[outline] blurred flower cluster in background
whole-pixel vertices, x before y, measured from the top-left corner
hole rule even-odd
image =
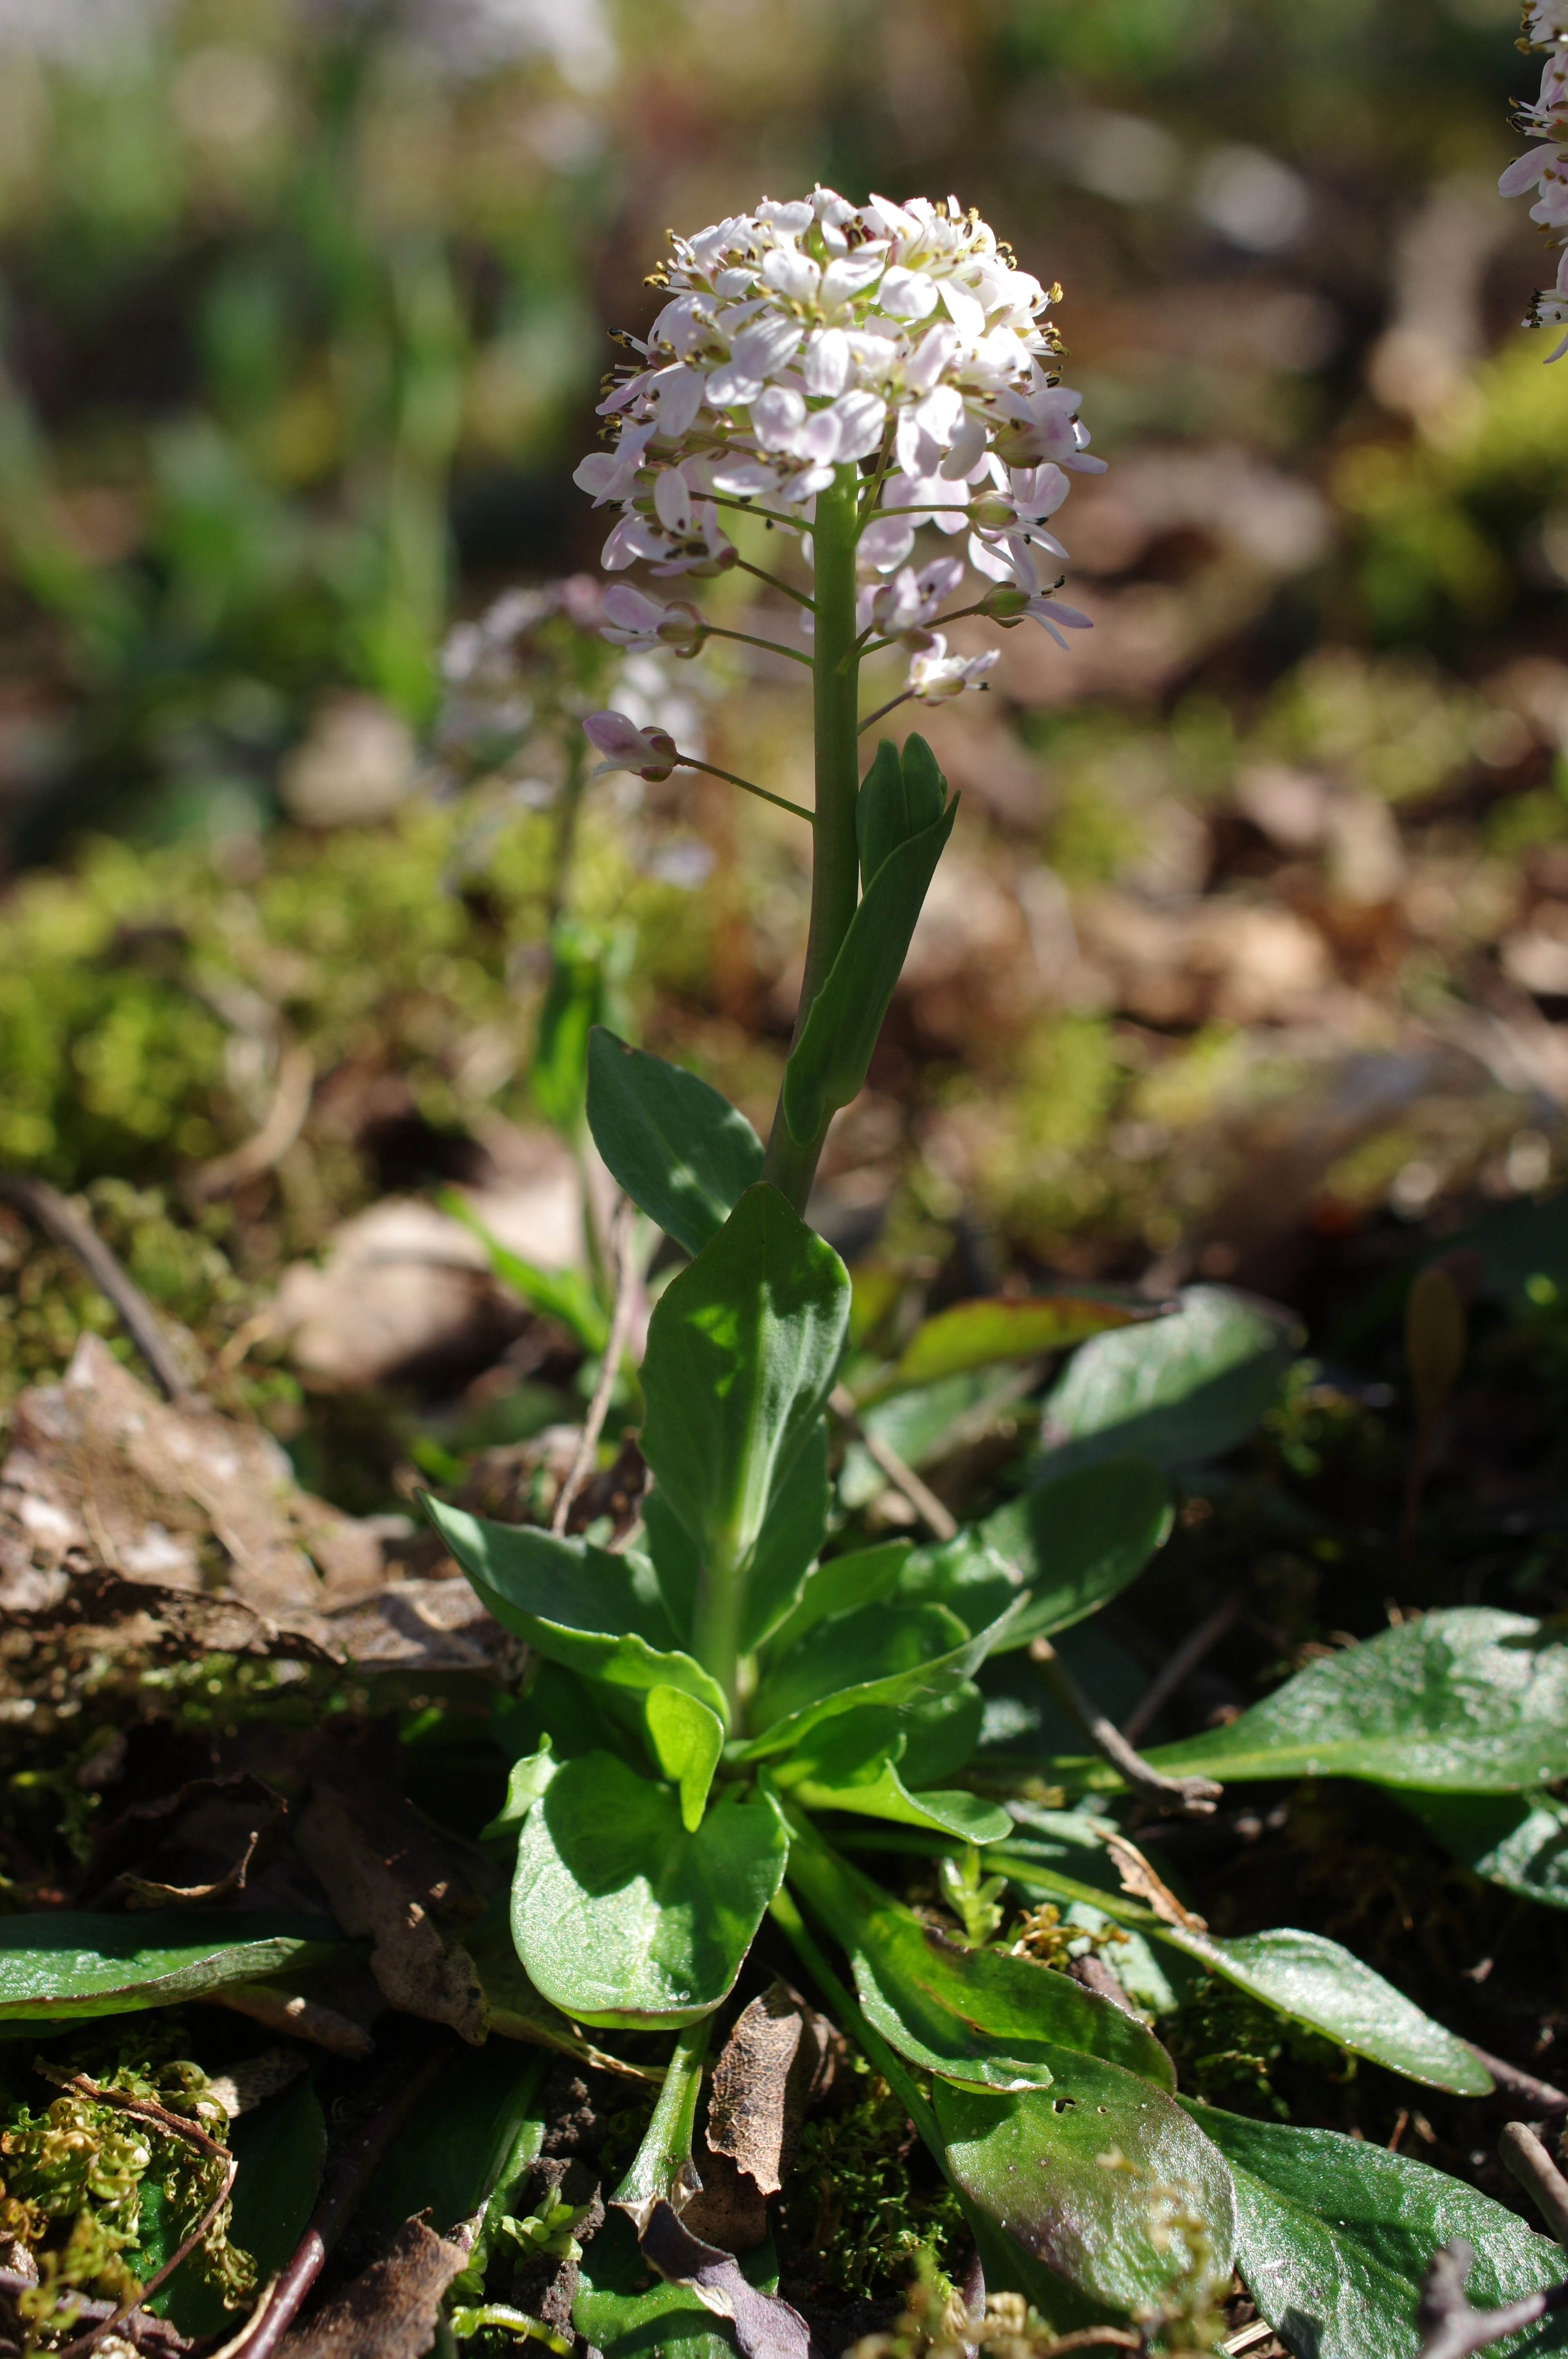
[[[452,1179],[497,1196],[540,1188],[540,1017],[568,940],[635,1036],[707,1073],[765,1123],[792,1019],[807,897],[796,823],[704,776],[586,777],[580,717],[608,706],[791,799],[810,799],[809,720],[790,665],[733,637],[686,651],[607,620],[597,561],[608,521],[573,484],[618,331],[648,335],[665,234],[830,188],[973,204],[1046,288],[1105,474],[1077,476],[1059,529],[1090,632],[953,626],[953,659],[1000,649],[985,690],[916,714],[964,802],[865,1093],[838,1119],[823,1164],[820,1218],[859,1266],[913,1261],[973,1289],[1009,1272],[1233,1278],[1319,1310],[1487,1203],[1544,1190],[1568,1161],[1568,385],[1519,321],[1552,261],[1497,179],[1519,147],[1509,112],[1540,80],[1500,0],[0,0],[0,1161],[81,1190],[176,1316],[237,1334],[266,1288],[380,1202]],[[727,631],[805,644],[778,595],[741,567],[680,588]],[[2,1388],[48,1366],[64,1331],[20,1266],[20,1232],[0,1253],[14,1314]],[[896,694],[909,659],[896,646],[868,666],[868,710]],[[767,527],[739,518],[736,546],[761,563]]]

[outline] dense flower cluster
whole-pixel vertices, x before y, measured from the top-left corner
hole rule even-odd
[[[1068,494],[1070,473],[1100,470],[1077,416],[1079,395],[1057,382],[1058,340],[1045,315],[1059,295],[1020,268],[986,223],[957,204],[873,199],[862,208],[821,187],[808,200],[772,202],[679,239],[654,280],[668,295],[646,339],[622,338],[635,359],[616,374],[600,406],[611,446],[582,460],[574,479],[599,504],[621,510],[602,553],[611,572],[641,560],[658,577],[716,575],[738,560],[722,515],[744,503],[808,536],[816,497],[848,462],[860,465],[874,506],[860,533],[861,625],[874,646],[898,642],[912,650],[905,693],[929,700],[979,683],[995,658],[950,658],[935,622],[965,573],[957,557],[910,566],[917,529],[927,522],[947,537],[967,534],[968,559],[994,587],[978,603],[997,620],[1087,628],[1088,621],[1042,586],[1034,552],[1067,555],[1045,524]],[[667,607],[628,587],[610,593],[607,634],[622,645],[696,652],[706,628],[692,606]]]
[[[1529,45],[1548,52],[1537,99],[1519,107],[1519,127],[1539,141],[1509,167],[1499,179],[1499,192],[1507,198],[1536,190],[1530,217],[1543,225],[1563,249],[1553,287],[1538,291],[1526,324],[1568,326],[1568,0],[1529,0],[1524,16]],[[1567,333],[1547,357],[1552,362],[1568,351]]]

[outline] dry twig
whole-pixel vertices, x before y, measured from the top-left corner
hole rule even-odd
[[[205,1201],[241,1187],[273,1169],[294,1144],[308,1113],[315,1082],[315,1066],[309,1051],[302,1044],[291,1043],[281,1050],[274,1099],[259,1129],[234,1149],[195,1169],[184,1180],[184,1192],[195,1201]]]
[[[553,1536],[564,1535],[571,1506],[593,1470],[598,1446],[630,1330],[637,1280],[634,1253],[635,1210],[629,1198],[622,1197],[614,1216],[611,1241],[616,1261],[617,1287],[611,1322],[599,1377],[573,1461],[554,1506],[551,1524]]]
[[[1472,2042],[1465,2042],[1471,2051],[1488,2071],[1499,2087],[1517,2102],[1544,2116],[1568,2112],[1568,2093],[1529,2073],[1519,2067],[1497,2057]]]
[[[851,1440],[860,1443],[889,1484],[905,1498],[938,1541],[946,1543],[957,1536],[959,1527],[957,1519],[911,1467],[886,1442],[863,1427],[853,1397],[845,1386],[838,1385],[830,1395],[829,1406]]]
[[[1426,2335],[1418,2359],[1470,2359],[1468,2355],[1509,2338],[1545,2316],[1568,2309],[1568,2280],[1491,2310],[1476,2310],[1468,2301],[1464,2288],[1474,2256],[1472,2247],[1464,2239],[1455,2239],[1436,2253],[1422,2282],[1417,2317]]]
[[[1121,1733],[1130,1745],[1136,1746],[1165,1706],[1179,1691],[1188,1679],[1239,1618],[1246,1603],[1247,1591],[1239,1586],[1203,1620],[1173,1652],[1121,1725]]]
[[[1093,1745],[1133,1789],[1195,1816],[1209,1816],[1224,1789],[1211,1779],[1198,1776],[1173,1778],[1154,1768],[1136,1750],[1081,1688],[1047,1637],[1032,1640],[1029,1654],[1062,1705],[1081,1726]]]
[[[43,1180],[19,1174],[0,1172],[0,1193],[75,1256],[102,1294],[110,1301],[146,1363],[165,1397],[175,1404],[189,1399],[193,1387],[162,1329],[153,1307],[88,1220],[63,1193]]]
[[[1523,2122],[1511,2122],[1504,2126],[1498,2141],[1499,2156],[1513,2177],[1530,2193],[1558,2243],[1568,2246],[1568,2180],[1554,2164],[1535,2127]]]

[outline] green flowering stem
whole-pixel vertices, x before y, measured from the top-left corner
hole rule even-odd
[[[691,756],[682,755],[676,756],[676,766],[697,770],[715,777],[815,825],[815,815],[803,806],[795,803],[737,775]]]
[[[816,810],[812,901],[807,945],[795,1032],[798,1040],[807,1014],[831,971],[857,908],[860,883],[855,813],[859,785],[858,725],[859,665],[856,654],[856,551],[860,527],[856,468],[838,466],[833,486],[817,495],[814,535],[816,625],[813,655],[815,721]],[[769,1143],[763,1174],[803,1216],[826,1132],[803,1146],[791,1137],[780,1099]]]

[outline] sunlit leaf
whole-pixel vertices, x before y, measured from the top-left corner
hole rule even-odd
[[[1004,1362],[1028,1360],[1073,1346],[1103,1332],[1146,1322],[1160,1315],[1162,1306],[1137,1299],[1079,1291],[1022,1299],[989,1298],[953,1304],[934,1315],[918,1328],[893,1364],[862,1390],[860,1397],[868,1404],[899,1392]]]
[[[700,1077],[633,1048],[599,1026],[589,1042],[587,1109],[589,1126],[603,1161],[632,1200],[689,1254],[698,1255],[718,1233],[743,1192],[762,1178],[764,1148],[745,1116]]]
[[[342,1946],[336,1926],[329,1919],[261,1911],[241,1915],[193,1909],[123,1915],[63,1912],[34,1913],[0,1919],[0,2023],[102,2016],[157,2006],[236,1981],[250,1981],[324,1962]]]

